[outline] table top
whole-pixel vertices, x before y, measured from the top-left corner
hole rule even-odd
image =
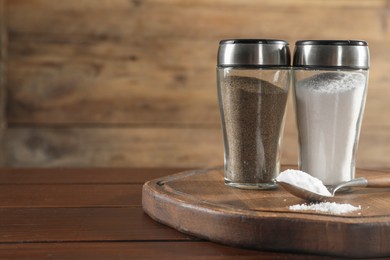
[[[185,169],[151,168],[115,168],[57,169],[0,169],[0,259],[44,259],[48,258],[95,259],[168,259],[182,259],[191,257],[209,259],[335,259],[334,257],[305,255],[288,252],[277,252],[250,250],[231,247],[199,239],[179,232],[171,228],[156,222],[143,212],[141,201],[142,186],[146,181],[183,171]]]

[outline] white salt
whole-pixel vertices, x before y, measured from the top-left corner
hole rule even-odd
[[[361,210],[361,206],[354,206],[350,204],[341,204],[333,202],[320,202],[322,203],[306,204],[300,204],[289,206],[289,209],[293,211],[312,211],[326,213],[335,214],[337,215],[344,214],[356,211]]]
[[[298,170],[288,169],[279,174],[277,178],[275,178],[279,181],[290,184],[309,191],[319,194],[323,196],[332,196],[331,194],[322,182],[322,181],[310,175],[305,172]]]
[[[357,148],[357,143],[361,121],[365,100],[367,75],[363,72],[346,72],[324,72],[304,79],[297,82],[295,86],[297,124],[298,128],[300,149],[300,161],[301,169],[322,180],[325,185],[333,185],[340,182],[349,180],[353,178],[355,166],[355,155]]]

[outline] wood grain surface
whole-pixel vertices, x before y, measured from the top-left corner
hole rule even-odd
[[[185,169],[135,168],[34,169],[0,168],[0,189],[5,192],[0,192],[0,259],[7,259],[187,259],[191,258],[204,259],[338,259],[333,257],[285,252],[249,250],[226,246],[202,240],[182,233],[154,221],[143,212],[141,205],[141,185],[145,181],[173,174]]]
[[[271,0],[259,1],[201,1],[117,0],[97,2],[92,0],[55,2],[48,0],[0,0],[5,6],[6,15],[2,18],[8,42],[1,45],[7,56],[6,84],[7,96],[6,114],[10,132],[7,139],[8,166],[82,166],[86,165],[105,166],[203,166],[222,161],[222,144],[219,129],[219,116],[215,77],[216,54],[219,40],[225,38],[280,38],[288,40],[292,50],[297,39],[363,39],[369,42],[371,57],[369,88],[363,124],[358,166],[374,168],[390,168],[390,163],[385,156],[390,146],[390,104],[387,100],[390,95],[388,70],[390,57],[389,44],[390,5],[388,0],[296,1]],[[297,163],[297,146],[293,107],[290,98],[286,123],[282,163]],[[194,148],[193,141],[205,148],[201,157],[198,149]],[[149,153],[145,153],[148,140],[155,140]],[[109,147],[103,150],[99,145]],[[147,142],[145,147],[140,140]]]
[[[7,122],[6,121],[5,110],[6,102],[6,63],[8,51],[7,25],[6,22],[6,9],[5,0],[0,0],[0,129],[1,133]]]
[[[186,233],[209,240],[229,245],[251,248],[273,250],[291,250],[301,252],[349,257],[379,257],[390,256],[390,210],[388,206],[390,199],[390,188],[380,189],[359,188],[347,193],[339,193],[329,201],[339,203],[348,203],[362,208],[357,211],[343,214],[327,213],[312,211],[290,211],[288,206],[305,203],[303,199],[297,198],[280,188],[276,190],[248,190],[232,188],[224,184],[222,167],[205,170],[197,170],[173,175],[147,182],[143,187],[142,201],[145,212],[158,221]],[[390,174],[387,172],[357,171],[358,176],[376,177]]]
[[[163,127],[137,128],[109,127],[97,128],[46,128],[32,129],[25,127],[21,128],[17,127],[8,132],[8,151],[9,161],[24,167],[33,165],[37,167],[41,165],[54,167],[59,165],[64,167],[71,166],[88,167],[92,165],[99,167],[109,166],[124,167],[131,165],[135,167],[157,167],[165,165],[165,167],[202,167],[210,165],[221,165],[223,161],[223,153],[222,136],[219,129],[188,128],[167,128]]]
[[[63,127],[45,127],[39,128],[15,127],[7,133],[8,162],[14,166],[25,167],[31,166],[62,167],[88,167],[92,165],[98,167],[125,167],[130,164],[134,167],[181,167],[197,168],[223,165],[223,145],[221,129],[215,128],[204,128],[194,127],[180,128],[149,126],[147,127]],[[386,155],[390,153],[390,138],[389,131],[384,127],[371,128],[363,127],[361,134],[357,163],[358,167],[363,167],[377,169],[390,169],[389,161]],[[293,129],[285,129],[282,153],[282,162],[286,164],[296,164],[298,151],[295,125]]]
[[[9,259],[24,259],[28,257],[32,259],[57,259],[61,258],[70,259],[163,259],[221,259],[225,260],[248,259],[281,260],[322,260],[343,259],[326,256],[318,256],[290,253],[282,253],[241,249],[203,241],[155,241],[138,241],[136,242],[88,242],[84,243],[80,242],[42,243],[0,244],[0,256]]]
[[[6,104],[7,100],[6,91],[6,66],[8,47],[7,29],[6,18],[6,9],[5,0],[0,0],[0,167],[6,164],[7,157],[6,154],[5,138],[7,122],[6,113]]]
[[[149,180],[158,178],[169,175],[176,172],[181,172],[190,169],[186,168],[134,168],[94,168],[88,167],[90,168],[83,168],[80,170],[69,168],[56,168],[55,171],[50,168],[28,169],[24,171],[18,168],[10,168],[0,169],[0,185],[31,184],[101,184],[142,184]],[[57,173],[53,176],[53,172]]]

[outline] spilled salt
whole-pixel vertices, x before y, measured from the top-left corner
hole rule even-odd
[[[361,210],[361,206],[354,206],[350,204],[341,204],[333,202],[320,202],[322,203],[304,204],[300,204],[289,206],[289,209],[293,211],[313,211],[325,213],[335,214],[339,215]],[[359,215],[361,214],[360,212]]]
[[[298,170],[288,169],[279,174],[277,178],[276,179],[281,182],[287,183],[301,188],[321,195],[330,197],[332,196],[331,194],[322,182],[322,181],[310,175],[305,172]]]
[[[289,169],[280,173],[276,179],[280,182],[287,183],[301,188],[324,196],[332,196],[322,181],[302,171]],[[339,215],[361,210],[361,206],[354,206],[350,204],[341,204],[333,202],[319,202],[321,203],[300,204],[289,206],[289,209],[293,211],[312,211],[333,214]]]

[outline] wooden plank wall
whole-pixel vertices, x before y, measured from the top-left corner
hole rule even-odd
[[[390,90],[389,85],[390,43],[389,32],[390,0],[304,0],[290,1],[284,0],[244,1],[224,0],[162,0],[75,0],[63,1],[41,0],[0,0],[6,2],[6,31],[8,36],[6,86],[8,96],[6,112],[9,126],[7,136],[7,162],[9,166],[64,166],[68,167],[107,166],[139,166],[202,167],[223,163],[223,151],[216,91],[215,67],[218,42],[224,38],[279,38],[289,40],[292,50],[297,39],[363,39],[369,41],[372,61],[369,90],[359,152],[358,167],[390,168],[390,120]],[[282,156],[282,163],[297,163],[297,146],[294,116],[290,99]]]
[[[6,22],[5,15],[5,0],[0,0],[0,166],[5,165],[6,161],[6,155],[5,151],[6,147],[5,143],[6,125],[7,124],[6,119],[5,113],[6,101],[6,78],[5,80],[6,72],[6,66],[7,44]]]

